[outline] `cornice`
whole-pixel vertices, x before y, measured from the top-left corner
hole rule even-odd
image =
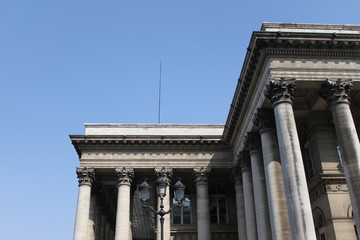
[[[346,180],[344,174],[321,174],[316,177],[310,181],[309,188],[309,195],[312,203],[326,194],[333,193],[347,193],[348,189],[346,184]]]
[[[234,136],[235,129],[237,128],[239,120],[250,85],[253,80],[255,73],[262,65],[268,56],[294,56],[317,57],[340,57],[355,58],[360,57],[360,34],[316,33],[281,32],[263,32],[253,32],[242,69],[240,75],[228,116],[224,130],[223,138],[226,143],[230,144]]]
[[[204,137],[200,136],[188,136],[184,137],[176,136],[102,136],[96,135],[92,136],[86,135],[70,135],[70,139],[80,157],[83,150],[228,150],[229,146],[218,136],[208,136]]]

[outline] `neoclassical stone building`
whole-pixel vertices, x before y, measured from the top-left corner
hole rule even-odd
[[[74,235],[74,240],[141,240],[160,239],[159,222],[158,217],[140,205],[138,187],[145,179],[153,187],[149,204],[156,208],[157,202],[154,183],[160,177],[165,177],[170,184],[164,201],[165,209],[169,209],[174,203],[171,187],[179,177],[186,187],[184,204],[165,217],[164,239],[183,240],[287,239],[306,240],[313,239],[330,240],[357,239],[356,224],[360,227],[360,148],[358,134],[360,119],[360,25],[291,24],[283,23],[263,23],[261,30],[253,33],[225,125],[123,124],[85,124],[85,135],[70,135],[71,140],[80,158],[80,165],[77,171],[79,182],[79,192]]]

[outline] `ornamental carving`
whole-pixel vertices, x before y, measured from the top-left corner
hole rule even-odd
[[[173,175],[173,170],[172,168],[168,168],[163,167],[159,168],[155,168],[155,171],[157,178],[161,178],[162,177],[166,180],[168,185],[170,185],[171,180]]]
[[[255,114],[253,119],[253,123],[258,127],[259,131],[262,131],[266,129],[275,129],[276,126],[274,117],[274,113],[272,109],[264,109],[258,108],[256,113]]]
[[[238,154],[239,165],[242,172],[244,171],[252,169],[251,168],[251,163],[250,158],[249,151],[244,150],[242,151]]]
[[[195,180],[197,184],[207,184],[208,180],[208,176],[210,173],[211,169],[209,168],[199,167],[201,168],[195,168],[193,169],[195,174],[196,179]]]
[[[134,172],[133,168],[128,168],[125,167],[121,168],[115,168],[115,172],[117,177],[118,185],[122,185],[126,184],[127,185],[131,185],[131,183],[134,177]]]
[[[78,179],[79,185],[89,185],[91,186],[95,180],[95,169],[93,168],[82,167],[78,167],[77,169],[76,167],[76,171]]]
[[[261,139],[259,133],[255,132],[248,132],[245,138],[245,139],[244,143],[246,147],[250,150],[250,153],[255,151],[259,151],[261,148]]]
[[[350,98],[349,93],[353,85],[352,83],[352,79],[341,79],[333,80],[327,79],[325,83],[323,83],[319,95],[326,100],[329,105],[342,102],[345,103],[349,103]]]
[[[242,178],[241,169],[240,163],[241,162],[237,161],[237,164],[233,167],[232,172],[233,179],[235,183],[238,182],[242,182]]]
[[[274,105],[280,102],[287,102],[292,103],[293,98],[294,94],[294,90],[296,85],[296,79],[294,78],[282,78],[278,79],[271,79],[267,86],[265,91],[264,94],[268,99],[270,99],[272,104]]]
[[[325,195],[326,194],[336,193],[341,192],[345,193],[348,192],[348,189],[346,184],[344,183],[332,183],[326,182],[320,184],[314,188],[310,190],[310,198],[312,202],[313,202],[319,199]]]

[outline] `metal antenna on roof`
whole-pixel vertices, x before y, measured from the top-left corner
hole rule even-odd
[[[160,123],[160,119],[161,107],[161,88],[162,72],[162,62],[160,59],[160,69],[159,84],[159,97],[158,101],[159,99],[158,104],[158,123]]]

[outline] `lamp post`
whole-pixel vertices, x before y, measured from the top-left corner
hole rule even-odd
[[[163,200],[166,195],[167,182],[165,178],[161,177],[157,179],[156,184],[156,189],[158,198],[160,198],[160,209],[156,210],[152,207],[147,204],[148,201],[150,197],[150,192],[151,188],[149,184],[148,184],[145,179],[144,182],[138,187],[140,194],[140,198],[142,202],[142,204],[144,208],[148,208],[152,210],[152,212],[160,216],[161,230],[161,240],[163,240],[163,232],[164,216],[172,211],[173,208],[178,207],[182,207],[182,202],[184,198],[185,186],[181,183],[180,179],[177,181],[173,187],[174,191],[174,195],[175,199],[178,203],[179,204],[175,205],[168,210],[166,212],[164,209]]]

